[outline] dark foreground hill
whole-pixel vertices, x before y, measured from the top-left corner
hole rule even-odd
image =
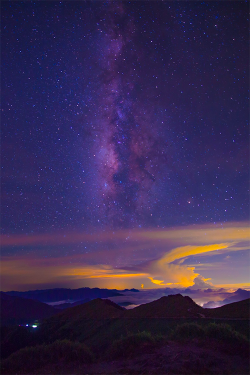
[[[192,342],[188,342],[182,343],[174,341],[166,341],[159,345],[153,341],[145,340],[141,342],[134,342],[132,335],[128,344],[129,351],[125,351],[125,355],[111,358],[105,358],[105,352],[103,358],[97,360],[84,344],[76,343],[68,341],[55,342],[46,346],[37,346],[33,348],[28,348],[18,351],[8,358],[2,361],[2,374],[52,374],[56,375],[69,374],[94,374],[92,375],[101,374],[105,375],[110,374],[116,375],[121,374],[128,374],[161,375],[165,374],[172,375],[182,374],[191,375],[198,374],[209,375],[207,374],[220,375],[224,374],[231,375],[249,375],[249,361],[246,355],[242,356],[238,354],[229,353],[222,349],[221,342],[215,343],[209,347],[210,342],[200,344]],[[131,355],[127,354],[131,351]]]
[[[106,326],[107,320],[111,324],[116,324],[115,332],[119,332],[119,324],[126,327],[133,325],[135,321],[152,318],[199,318],[204,316],[204,309],[198,305],[190,298],[179,294],[161,298],[148,304],[142,305],[130,310],[127,310],[107,299],[96,299],[74,307],[63,310],[55,316],[45,320],[42,324],[41,329],[46,331],[47,338],[52,335],[54,339],[59,339],[68,338],[66,331],[73,338],[83,339],[83,335],[86,330],[91,332],[92,336],[96,330],[99,335],[102,326]]]
[[[126,310],[109,300],[97,299],[75,307],[64,310],[54,316],[44,320],[39,329],[40,338],[41,342],[52,342],[59,339],[61,340],[65,339],[76,340],[87,343],[91,348],[98,348],[102,350],[113,340],[118,339],[121,335],[125,335],[130,332],[135,332],[147,330],[159,334],[167,334],[178,322],[193,321],[202,321],[202,324],[208,324],[213,319],[222,318],[222,308],[212,309],[204,309],[189,298],[179,294],[174,296],[163,297],[153,302],[139,306],[130,310]],[[230,305],[224,306],[225,319],[248,319],[249,304],[250,300],[233,303],[233,309]],[[241,333],[247,329],[248,325],[243,323],[239,327]],[[235,322],[234,327],[238,326]],[[233,312],[230,317],[231,310]]]
[[[104,332],[104,336],[109,333],[109,329],[106,329],[116,320],[120,320],[123,316],[125,309],[109,300],[105,299],[96,299],[84,304],[63,310],[57,314],[43,321],[39,329],[40,341],[51,342],[58,339],[66,339],[77,340],[83,342],[88,338],[96,337],[96,341],[102,341],[103,337],[100,337],[102,329]]]
[[[163,373],[174,374],[242,374],[248,374],[249,370],[248,352],[249,344],[246,336],[249,331],[249,320],[241,318],[247,315],[250,300],[243,301],[215,309],[204,309],[193,302],[191,298],[177,295],[169,297],[164,297],[156,301],[138,307],[132,310],[126,310],[109,300],[97,299],[62,311],[51,317],[44,319],[36,330],[29,330],[24,327],[3,327],[2,334],[2,373],[11,374],[43,374],[48,373],[59,374],[80,373],[98,374],[159,374]],[[226,317],[224,321],[221,317],[223,310]]]
[[[59,311],[52,307],[42,302],[36,301],[30,299],[26,299],[18,297],[10,296],[3,292],[0,292],[1,319],[1,324],[6,325],[15,324],[15,325],[31,323],[35,320],[42,319],[55,315]]]
[[[205,314],[207,317],[211,317],[223,319],[250,319],[250,298],[237,302],[234,302],[220,307],[208,309],[203,309],[205,310]]]
[[[79,322],[84,319],[105,319],[116,318],[121,317],[125,310],[121,307],[108,299],[102,299],[98,298],[82,304],[66,309],[56,315],[55,319],[69,320],[75,323]]]

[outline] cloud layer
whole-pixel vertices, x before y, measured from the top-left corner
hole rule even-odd
[[[52,235],[48,234],[24,236],[2,236],[2,290],[19,289],[25,290],[35,283],[42,289],[44,285],[74,287],[88,286],[124,289],[134,287],[139,289],[142,283],[145,289],[158,287],[185,288],[215,288],[217,284],[241,284],[248,280],[243,278],[246,267],[244,255],[249,252],[248,239],[250,234],[247,223],[233,223],[221,225],[209,225],[185,227],[163,230],[126,230],[114,232],[71,233]],[[242,267],[242,272],[238,275],[229,276],[228,271],[234,262],[238,262],[237,267]],[[16,256],[9,255],[10,248],[13,253],[18,249]],[[20,248],[24,249],[21,256]],[[53,257],[50,251],[53,247]]]

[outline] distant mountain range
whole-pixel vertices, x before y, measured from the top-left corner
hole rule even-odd
[[[140,291],[137,289],[126,289],[122,290],[112,289],[89,288],[88,287],[76,289],[60,288],[40,290],[34,290],[22,292],[18,291],[10,291],[5,293],[12,296],[16,296],[40,301],[51,305],[58,309],[63,309],[82,304],[97,298],[110,298],[121,306],[138,305],[150,302],[160,297],[159,293],[152,293],[146,290]],[[210,289],[200,290],[193,290],[189,288],[181,290],[182,289],[175,289],[165,288],[160,295],[164,296],[180,294],[190,297],[195,300],[210,300],[203,305],[204,308],[213,308],[225,305],[233,302],[237,302],[245,299],[250,298],[250,291],[241,289],[236,290],[235,292],[229,293],[223,289],[217,290]],[[212,300],[216,295],[216,301]]]
[[[107,298],[117,296],[123,296],[123,294],[114,289],[114,290],[94,288],[89,288],[71,289],[61,288],[57,289],[38,290],[23,292],[14,291],[8,292],[0,292],[1,320],[1,325],[20,325],[32,323],[35,320],[46,318],[56,314],[61,310],[84,304],[97,298]],[[73,301],[63,303],[53,306],[48,305],[47,303],[55,302],[59,301]],[[124,292],[130,291],[131,292],[140,292],[136,289],[125,289]]]
[[[109,289],[89,288],[84,288],[75,289],[59,288],[42,290],[24,291],[26,292],[12,291],[6,292],[7,295],[31,299],[46,303],[56,302],[63,301],[73,301],[71,302],[79,301],[87,299],[91,300],[97,298],[105,298],[117,296],[123,296],[122,291],[118,291],[115,289],[111,290]],[[135,292],[140,292],[135,289],[131,289],[130,291]],[[124,292],[129,290],[125,289]]]
[[[183,297],[181,294],[166,296],[152,302],[127,310],[113,302],[107,299],[102,299],[98,298],[61,311],[53,307],[39,301],[9,295],[1,291],[1,325],[16,324],[24,324],[39,319],[47,318],[57,322],[56,325],[58,329],[58,322],[67,323],[68,330],[71,324],[81,326],[82,320],[91,319],[99,320],[117,318],[131,319],[168,318],[204,318],[237,319],[249,319],[250,315],[250,298],[242,301],[229,304],[216,308],[204,308],[198,305],[189,297]]]

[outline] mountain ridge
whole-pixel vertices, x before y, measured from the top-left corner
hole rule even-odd
[[[159,299],[136,307],[127,311],[127,316],[132,318],[148,318],[171,317],[196,317],[203,313],[203,308],[195,303],[191,298],[187,296],[182,296],[180,293],[175,295],[164,296]]]
[[[42,319],[50,319],[72,323],[81,322],[82,319],[93,319],[98,320],[118,318],[134,318],[138,319],[159,318],[205,318],[228,319],[249,319],[250,315],[250,298],[238,302],[234,302],[217,308],[204,308],[195,303],[190,297],[179,294],[174,295],[164,296],[157,300],[127,310],[109,299],[97,298],[76,306],[70,307],[63,310],[57,309],[42,302],[16,296],[11,296],[1,291],[1,324],[19,324],[28,323],[33,320]]]
[[[86,287],[86,288],[71,289],[69,288],[58,288],[52,289],[34,290],[21,292],[17,291],[9,291],[4,293],[12,296],[16,296],[24,298],[27,298],[40,301],[41,302],[48,303],[62,301],[68,301],[73,300],[71,301],[83,300],[87,298],[92,298],[90,299],[99,298],[104,298],[118,296],[122,296],[122,293],[115,289],[110,289],[90,288]]]

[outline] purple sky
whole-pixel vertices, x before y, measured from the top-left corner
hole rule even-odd
[[[249,288],[249,152],[248,131],[249,105],[248,99],[249,77],[248,1],[219,2],[169,1],[110,2],[94,1],[48,1],[32,2],[2,1],[1,6],[2,34],[1,40],[2,94],[2,173],[2,290],[21,290],[59,287],[156,288],[222,288],[233,290]]]

